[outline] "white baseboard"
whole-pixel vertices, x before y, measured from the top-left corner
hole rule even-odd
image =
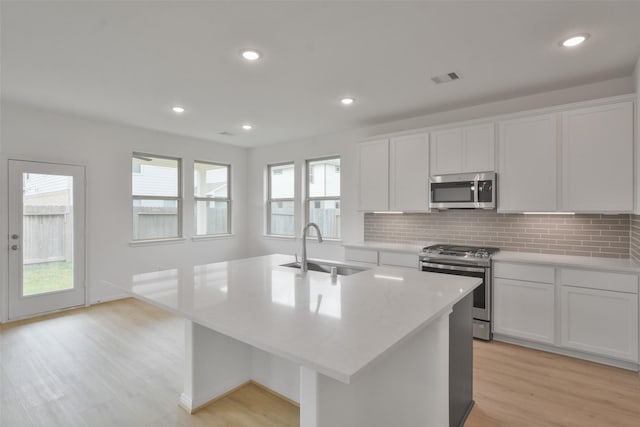
[[[566,349],[547,344],[538,343],[494,333],[493,336],[494,340],[499,341],[548,352],[576,358],[602,364],[637,372],[640,371],[640,364],[632,362],[614,359],[609,357],[594,355],[573,350]]]
[[[184,408],[187,412],[192,413],[196,412],[198,409],[224,397],[250,382],[252,379],[247,376],[235,379],[234,381],[229,381],[223,384],[219,384],[206,392],[201,394],[195,399],[183,392],[180,396],[179,401],[179,405]]]
[[[121,293],[123,294],[119,294],[99,299],[91,300],[89,301],[89,305],[93,305],[103,303],[119,300],[124,299],[130,298],[133,296],[132,295],[125,293]]]

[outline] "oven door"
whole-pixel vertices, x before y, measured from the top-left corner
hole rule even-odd
[[[490,268],[453,265],[436,263],[421,261],[421,271],[480,278],[483,283],[475,289],[473,295],[473,315],[474,319],[489,321],[491,320],[490,315],[491,311],[490,306],[491,302],[490,287]]]

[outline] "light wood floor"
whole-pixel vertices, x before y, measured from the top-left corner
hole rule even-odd
[[[183,321],[172,315],[132,299],[128,299],[5,325],[0,332],[0,426],[119,426],[144,426],[285,427],[298,425],[299,408],[253,385],[247,386],[190,416],[176,405],[182,384],[183,348]],[[465,427],[560,426],[640,426],[640,376],[636,373],[501,343],[476,342],[474,384],[476,405]]]

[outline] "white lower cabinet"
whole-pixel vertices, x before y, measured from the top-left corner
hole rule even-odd
[[[555,284],[496,278],[494,282],[494,332],[497,333],[538,342],[553,344],[554,340]]]
[[[418,268],[418,255],[414,254],[386,251],[379,251],[379,265],[399,266],[401,267]]]
[[[634,362],[638,362],[638,295],[634,294],[569,286],[561,286],[561,343],[563,347]]]
[[[509,340],[509,338],[530,342],[534,347],[627,367],[630,361],[638,369],[639,356],[638,275],[626,272],[617,272],[578,268],[564,268],[560,266],[504,262],[494,262],[494,297],[493,329],[497,339]]]
[[[345,250],[345,257],[346,261],[353,261],[378,265],[378,252],[375,250],[355,248],[346,247]]]
[[[367,263],[371,264],[403,267],[418,268],[418,257],[417,253],[390,251],[381,250],[372,248],[368,249],[349,247],[345,247],[345,257],[346,261],[356,261],[362,263]]]
[[[638,275],[568,268],[561,268],[558,275],[560,288],[561,311],[561,345],[567,348],[634,362],[638,362]]]

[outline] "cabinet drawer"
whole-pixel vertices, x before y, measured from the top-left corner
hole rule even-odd
[[[638,279],[637,275],[609,272],[571,269],[560,269],[560,284],[565,285],[595,289],[629,293],[634,294],[638,294]]]
[[[496,262],[494,265],[494,277],[501,278],[535,282],[548,283],[550,284],[555,283],[555,267],[524,264],[518,264],[503,262]]]
[[[367,263],[378,264],[378,252],[375,250],[370,250],[354,248],[345,248],[345,259],[348,260]]]
[[[379,256],[379,265],[385,265],[398,266],[405,267],[418,268],[418,255],[416,254],[401,253],[395,252],[388,252],[380,251]]]

